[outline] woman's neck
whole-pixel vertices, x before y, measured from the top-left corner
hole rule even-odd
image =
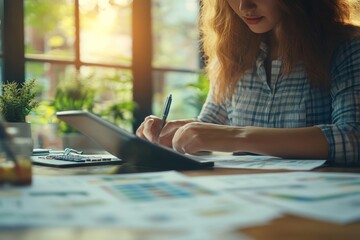
[[[268,60],[272,60],[270,61],[277,59],[279,56],[279,50],[278,39],[275,34],[274,31],[272,31],[268,33],[265,38],[265,41],[268,47]]]

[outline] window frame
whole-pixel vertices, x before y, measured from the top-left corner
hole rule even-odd
[[[24,55],[25,51],[24,46],[24,14],[23,7],[24,9],[24,4],[23,0],[14,0],[10,1],[2,0],[1,4],[2,28],[2,52],[0,56],[3,60],[3,65],[2,78],[4,83],[8,82],[12,82],[23,83],[25,80],[25,60]]]

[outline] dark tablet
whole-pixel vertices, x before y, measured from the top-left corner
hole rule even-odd
[[[134,134],[122,129],[110,122],[92,113],[84,111],[75,110],[73,111],[65,111],[57,112],[57,117],[79,131],[86,136],[90,138],[105,150],[111,154],[121,159],[126,163],[132,165],[151,169],[164,170],[187,170],[213,167],[214,163],[208,161],[204,162],[195,156],[192,156],[181,154],[169,148],[158,145],[145,140],[138,137]]]

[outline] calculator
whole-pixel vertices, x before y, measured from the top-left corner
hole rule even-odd
[[[31,156],[32,163],[36,165],[40,165],[56,167],[74,167],[87,166],[108,165],[117,165],[122,163],[122,160],[112,155],[108,154],[94,154],[90,155],[80,154],[49,154],[42,156]]]

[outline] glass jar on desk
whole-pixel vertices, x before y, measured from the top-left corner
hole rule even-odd
[[[31,136],[25,136],[16,132],[16,129],[12,129],[8,127],[4,127],[1,123],[0,126],[0,185],[30,185],[32,181],[31,157],[33,145],[33,142]]]

